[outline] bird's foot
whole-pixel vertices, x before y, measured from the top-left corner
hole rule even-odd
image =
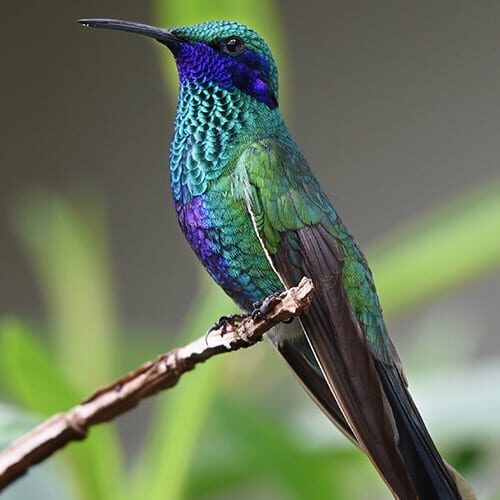
[[[223,316],[206,332],[205,337],[205,342],[208,347],[208,338],[211,334],[211,333],[215,331],[220,330],[219,336],[223,337],[226,335],[229,327],[234,327],[236,322],[240,322],[246,317],[241,314],[232,314],[227,316]]]
[[[263,319],[276,304],[278,302],[282,292],[277,292],[267,297],[263,302],[257,302],[253,304],[253,310],[251,314],[253,320],[259,320]]]

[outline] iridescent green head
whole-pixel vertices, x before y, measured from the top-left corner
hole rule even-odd
[[[176,59],[181,85],[189,82],[210,83],[226,89],[236,89],[247,94],[272,109],[278,107],[278,72],[276,64],[268,46],[261,36],[251,29],[239,23],[224,21],[209,22],[187,27],[178,27],[168,30],[130,22],[105,19],[85,19],[78,22],[89,26],[121,30],[141,34],[155,39],[170,49]]]

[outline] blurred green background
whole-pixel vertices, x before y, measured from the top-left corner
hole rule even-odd
[[[282,105],[292,128],[326,190],[364,248],[372,265],[391,332],[401,353],[415,398],[443,455],[472,481],[482,499],[500,498],[500,418],[498,308],[500,301],[500,174],[499,164],[500,72],[498,61],[500,6],[489,2],[430,1],[408,4],[393,2],[304,2],[163,0],[151,3],[113,0],[90,1],[82,5],[57,0],[50,5],[14,3],[3,6],[1,104],[0,261],[4,278],[0,282],[0,448],[50,414],[70,407],[98,386],[158,354],[201,334],[213,321],[235,308],[204,276],[178,230],[170,201],[166,169],[175,103],[174,66],[166,50],[133,36],[84,30],[72,21],[79,17],[118,17],[167,26],[216,19],[235,19],[255,27],[267,38],[280,63],[283,91]],[[339,434],[307,398],[268,345],[213,359],[186,377],[177,388],[150,401],[113,424],[94,429],[85,443],[73,444],[6,491],[4,499],[72,499],[382,499],[390,497],[366,459]]]

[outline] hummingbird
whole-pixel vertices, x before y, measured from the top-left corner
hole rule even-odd
[[[253,30],[236,22],[216,21],[190,26],[165,29],[133,22],[109,19],[80,19],[79,23],[91,27],[125,31],[152,38],[170,50],[178,68],[179,88],[174,136],[170,149],[170,171],[171,189],[179,224],[188,242],[210,275],[245,313],[253,311],[255,304],[298,283],[304,275],[311,278],[316,289],[308,313],[291,323],[278,325],[267,336],[310,396],[338,428],[367,455],[395,498],[406,500],[446,500],[475,498],[473,491],[464,478],[441,457],[408,390],[408,383],[396,350],[388,335],[373,277],[365,257],[323,190],[288,129],[280,112],[278,70],[277,65],[265,40]]]

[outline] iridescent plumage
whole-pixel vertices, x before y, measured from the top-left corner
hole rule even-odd
[[[315,295],[309,312],[293,324],[278,327],[270,335],[271,340],[311,396],[348,438],[365,451],[395,496],[402,499],[445,499],[474,498],[472,491],[463,478],[444,462],[436,449],[410,396],[398,356],[388,336],[371,272],[362,253],[321,188],[281,117],[278,106],[278,71],[268,46],[256,32],[238,23],[214,22],[169,30],[111,20],[85,20],[84,24],[134,32],[155,38],[171,50],[176,59],[180,82],[179,99],[170,159],[171,186],[179,223],[189,243],[214,280],[245,310],[251,311],[254,303],[297,283],[305,275],[311,277],[315,285]]]

